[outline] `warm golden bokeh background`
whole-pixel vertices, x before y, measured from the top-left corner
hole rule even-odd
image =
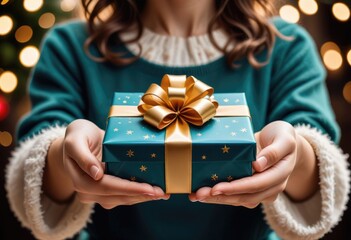
[[[6,200],[4,187],[4,170],[9,158],[11,150],[16,146],[14,136],[16,124],[20,118],[31,108],[26,92],[28,75],[40,56],[39,44],[45,32],[55,24],[78,16],[79,6],[79,0],[26,0],[22,1],[8,0],[0,0],[0,154],[0,167],[2,171],[0,182],[0,239],[33,239],[28,231],[22,228],[10,211]],[[346,153],[351,153],[351,28],[351,19],[350,15],[351,1],[347,0],[336,1],[332,0],[276,0],[277,14],[287,21],[301,24],[308,30],[313,37],[319,50],[324,64],[328,72],[327,85],[336,117],[342,131],[342,137],[340,141],[340,145]],[[347,239],[347,227],[351,225],[351,210],[347,210],[342,222],[329,234],[323,239]]]

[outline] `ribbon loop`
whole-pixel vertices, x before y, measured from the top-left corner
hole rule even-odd
[[[180,117],[189,123],[200,126],[215,116],[218,103],[211,98],[213,92],[213,88],[191,76],[187,78],[185,75],[165,75],[162,80],[161,87],[156,84],[152,84],[143,96],[141,104],[138,106],[138,110],[144,115],[144,120],[150,124],[160,129],[162,129],[170,125],[175,119]]]

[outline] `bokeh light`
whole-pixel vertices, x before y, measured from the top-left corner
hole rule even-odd
[[[343,89],[343,95],[346,101],[351,104],[351,81],[350,81],[346,83]]]
[[[351,66],[351,49],[350,49],[347,54],[347,60],[350,66]]]
[[[325,52],[323,56],[323,61],[328,70],[334,71],[339,69],[341,66],[343,61],[342,58],[341,54],[338,51],[331,49]]]
[[[45,13],[41,15],[38,21],[39,26],[44,29],[46,29],[50,28],[54,25],[55,21],[55,15],[49,12],[47,13]]]
[[[74,9],[77,5],[77,1],[75,0],[61,0],[60,6],[61,10],[65,12],[69,12],[73,10],[74,10]]]
[[[7,101],[4,97],[0,95],[0,121],[4,120],[8,115],[9,113],[9,105]]]
[[[29,12],[34,12],[39,10],[43,5],[43,0],[24,0],[23,5],[26,11],[27,10]]]
[[[335,17],[336,18],[340,21],[347,21],[350,17],[350,10],[346,4],[339,2],[338,3],[334,3],[332,7],[332,12]]]
[[[12,143],[12,137],[10,133],[6,131],[1,132],[0,130],[0,145],[5,146],[3,147],[7,147],[11,145]]]
[[[0,76],[0,88],[3,92],[8,93],[12,92],[17,86],[18,81],[16,76],[13,72],[9,71],[4,71]]]
[[[33,35],[33,31],[31,27],[26,25],[24,25],[17,29],[15,33],[15,38],[18,42],[23,43],[27,42],[31,39]]]
[[[316,1],[314,0],[299,0],[298,4],[301,11],[307,15],[312,15],[317,13],[318,9],[318,5]]]
[[[26,67],[30,67],[34,66],[37,62],[39,58],[40,54],[39,50],[34,46],[26,46],[20,53],[19,58],[22,65]]]
[[[280,14],[281,18],[288,22],[295,23],[297,23],[299,21],[300,17],[299,11],[293,6],[291,5],[285,5],[281,7],[279,11],[279,16]]]
[[[330,50],[334,50],[340,53],[341,52],[340,49],[336,43],[330,41],[325,43],[321,46],[321,48],[320,52],[322,56],[326,53],[326,51]]]
[[[2,0],[0,4],[3,5],[7,4],[9,1],[10,0]]]
[[[5,15],[1,16],[0,17],[0,35],[5,35],[9,33],[12,29],[13,25],[13,21],[9,16]]]

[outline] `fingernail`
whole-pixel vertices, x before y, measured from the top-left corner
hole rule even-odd
[[[199,200],[195,199],[190,199],[191,202],[197,202]]]
[[[95,180],[99,172],[99,168],[97,166],[93,165],[92,167],[91,165],[90,172],[91,178],[92,176]]]
[[[220,191],[216,191],[210,195],[215,196],[222,194]]]
[[[263,156],[259,158],[258,157],[257,161],[261,168],[264,169],[265,168],[267,164],[267,160],[266,157]]]

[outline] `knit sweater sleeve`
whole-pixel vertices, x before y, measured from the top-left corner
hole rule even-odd
[[[337,145],[339,137],[339,129],[336,123],[334,115],[330,105],[329,98],[325,84],[325,71],[321,63],[315,46],[311,38],[303,28],[293,24],[288,24],[278,20],[277,24],[279,31],[294,38],[287,42],[278,41],[273,56],[276,63],[272,75],[270,106],[267,116],[268,122],[279,120],[284,120],[295,126],[296,132],[305,138],[313,148],[318,161],[320,190],[311,198],[303,202],[297,203],[292,201],[282,193],[275,202],[263,206],[267,221],[276,233],[285,239],[318,239],[328,232],[339,222],[346,207],[350,185],[350,173],[348,169],[347,158]]]
[[[84,92],[82,89],[84,85],[79,69],[79,62],[74,55],[73,45],[66,39],[78,39],[73,31],[67,31],[61,26],[57,26],[47,34],[41,47],[41,56],[30,77],[30,98],[32,105],[32,110],[20,123],[17,133],[18,145],[14,152],[6,171],[6,189],[11,208],[24,227],[29,228],[35,237],[41,239],[62,239],[72,236],[85,226],[92,211],[92,204],[83,204],[75,197],[71,203],[62,205],[54,203],[42,193],[42,179],[48,150],[51,143],[59,137],[65,136],[65,125],[78,118],[85,118]]]

